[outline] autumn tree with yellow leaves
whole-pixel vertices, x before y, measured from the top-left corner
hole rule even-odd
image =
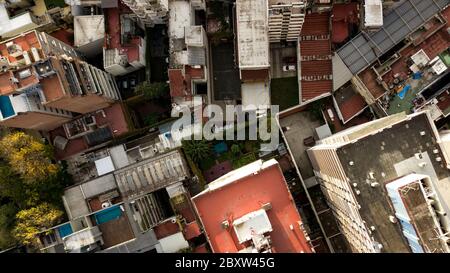
[[[59,223],[63,216],[63,212],[57,208],[47,203],[43,203],[35,207],[28,209],[19,211],[16,215],[16,220],[17,222],[13,232],[14,237],[18,239],[22,244],[26,245],[30,245],[38,247],[39,245],[36,235],[37,234]]]
[[[14,244],[18,244],[36,246],[36,235],[46,229],[50,228],[62,220],[64,214],[62,210],[61,197],[63,190],[70,182],[63,168],[53,160],[53,154],[52,147],[34,137],[23,132],[12,132],[0,138],[0,250]]]
[[[37,180],[43,180],[57,173],[58,171],[58,165],[52,163],[51,160],[52,156],[50,147],[37,140],[33,137],[22,132],[16,132],[6,135],[0,142],[0,152],[3,158],[7,160],[12,169],[20,175],[25,182],[33,183]]]

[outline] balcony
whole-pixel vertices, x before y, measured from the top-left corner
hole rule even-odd
[[[102,234],[97,226],[93,226],[95,227],[90,227],[71,234],[63,238],[64,243],[65,245],[66,251],[71,252],[89,252],[90,248],[97,246],[98,243],[102,243],[103,239],[102,238]]]

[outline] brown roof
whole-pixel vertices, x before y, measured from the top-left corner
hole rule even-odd
[[[338,105],[341,113],[345,122],[349,121],[351,119],[360,112],[367,107],[367,105],[363,98],[360,94],[354,93],[354,95],[349,98]]]
[[[258,70],[241,70],[241,77],[242,81],[264,81],[268,79],[269,77],[269,70],[267,69],[260,69]]]
[[[170,93],[171,97],[182,97],[186,96],[191,95],[190,84],[188,85],[185,80],[182,69],[169,69],[168,73],[169,75],[169,79]]]
[[[166,220],[168,221],[163,222],[156,226],[155,226],[153,230],[154,230],[156,237],[158,240],[177,233],[180,232],[178,223],[172,223],[172,221],[170,220]]]

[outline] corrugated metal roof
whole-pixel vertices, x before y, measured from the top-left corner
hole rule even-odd
[[[337,51],[338,54],[354,75],[357,74],[374,62],[377,58],[381,56],[409,35],[416,30],[433,16],[450,4],[450,0],[432,0],[428,1],[418,0],[407,0],[389,12],[384,17],[384,22],[383,26],[379,31],[369,34],[363,32],[359,34]]]

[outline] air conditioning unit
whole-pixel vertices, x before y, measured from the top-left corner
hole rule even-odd
[[[23,55],[25,62],[26,65],[30,65],[32,62],[30,57],[27,51],[25,51],[24,50]]]
[[[228,229],[230,225],[228,221],[226,220],[221,223],[222,229]]]
[[[23,70],[18,73],[20,79],[24,79],[30,77],[32,74],[31,69],[25,69],[27,70]]]
[[[39,53],[37,48],[33,47],[31,48],[31,52],[33,56],[34,61],[37,62],[41,60]]]

